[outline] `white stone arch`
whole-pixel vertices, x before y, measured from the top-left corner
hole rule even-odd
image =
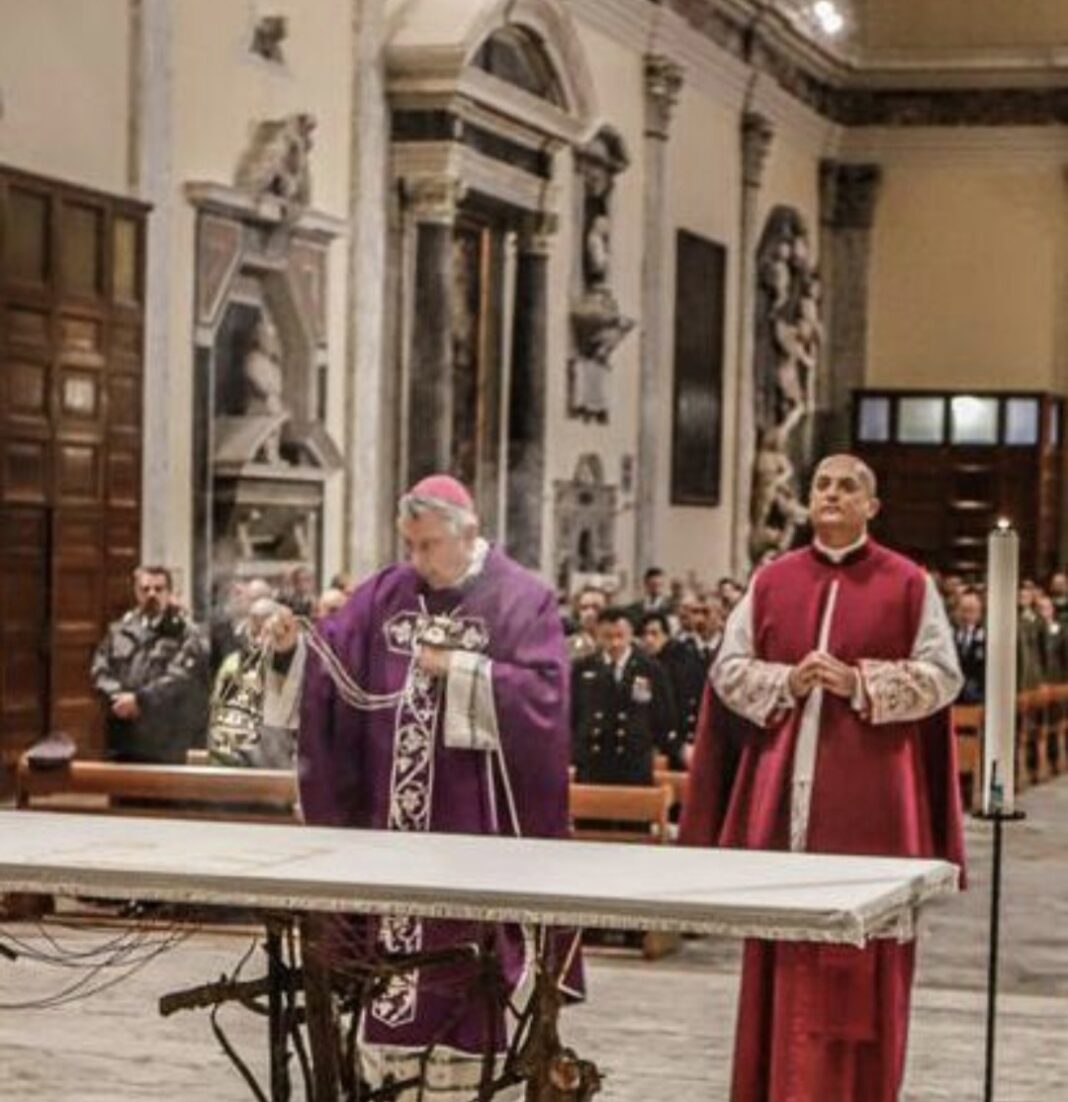
[[[575,24],[563,4],[555,0],[400,0],[387,0],[387,85],[393,102],[430,96],[445,99],[462,96],[470,102],[502,112],[570,145],[589,138],[597,118],[593,79]],[[482,44],[496,31],[510,26],[526,29],[536,37],[558,79],[564,101],[561,107],[532,95],[471,65]]]

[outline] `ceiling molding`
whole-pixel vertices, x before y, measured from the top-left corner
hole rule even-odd
[[[1031,171],[1037,168],[1061,169],[1068,166],[1068,126],[1042,126],[1038,127],[968,127],[947,129],[943,127],[888,128],[884,127],[853,128],[844,131],[836,159],[851,163],[877,162],[886,167],[903,166],[910,167],[992,169],[1000,172]]]
[[[787,19],[769,12],[754,0],[622,0],[669,10],[689,27],[755,71],[765,74],[787,93],[827,120],[849,126],[1037,126],[1068,123],[1068,58],[1059,50],[1039,55],[1025,51],[1003,52],[988,57],[992,67],[984,68],[981,58],[966,66],[961,58],[931,57],[928,64],[893,62],[885,57],[883,67],[867,70],[864,59],[852,60],[816,45]],[[1028,58],[1043,65],[1027,67]]]

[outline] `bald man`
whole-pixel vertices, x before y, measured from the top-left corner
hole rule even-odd
[[[879,509],[875,477],[854,455],[834,455],[820,462],[812,481],[809,512],[814,535],[812,546],[787,554],[757,572],[745,597],[731,614],[706,695],[681,833],[684,843],[806,852],[943,858],[963,864],[962,824],[948,711],[962,684],[953,637],[935,586],[920,567],[871,540],[867,526]],[[897,1102],[904,1068],[915,945],[887,938],[864,949],[753,941],[745,947],[731,1102]]]

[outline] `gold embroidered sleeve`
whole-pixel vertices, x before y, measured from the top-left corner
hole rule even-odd
[[[752,639],[752,604],[747,593],[728,619],[718,657],[710,672],[710,679],[717,694],[728,708],[754,723],[765,727],[773,716],[793,708],[796,703],[788,687],[789,665],[765,661],[755,657]]]
[[[787,686],[790,666],[749,658],[724,663],[716,672],[712,682],[717,693],[727,707],[760,726],[766,726],[773,717],[794,707],[795,701]]]
[[[920,627],[909,658],[901,660],[862,660],[859,665],[865,693],[870,703],[870,721],[874,724],[920,720],[951,704],[956,698],[963,682],[952,634],[941,599],[932,581],[928,578]]]
[[[870,707],[870,721],[875,724],[914,721],[932,714],[944,706],[944,695],[940,688],[937,666],[921,661],[908,659],[895,661],[879,660],[861,660],[860,665],[861,676]]]

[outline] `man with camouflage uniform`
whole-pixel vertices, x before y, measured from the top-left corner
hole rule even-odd
[[[136,606],[112,624],[95,652],[91,667],[92,684],[103,699],[107,712],[107,754],[111,760],[134,762],[182,763],[190,746],[202,745],[208,710],[208,650],[199,632],[174,603],[172,577],[167,567],[141,566],[133,573]]]

